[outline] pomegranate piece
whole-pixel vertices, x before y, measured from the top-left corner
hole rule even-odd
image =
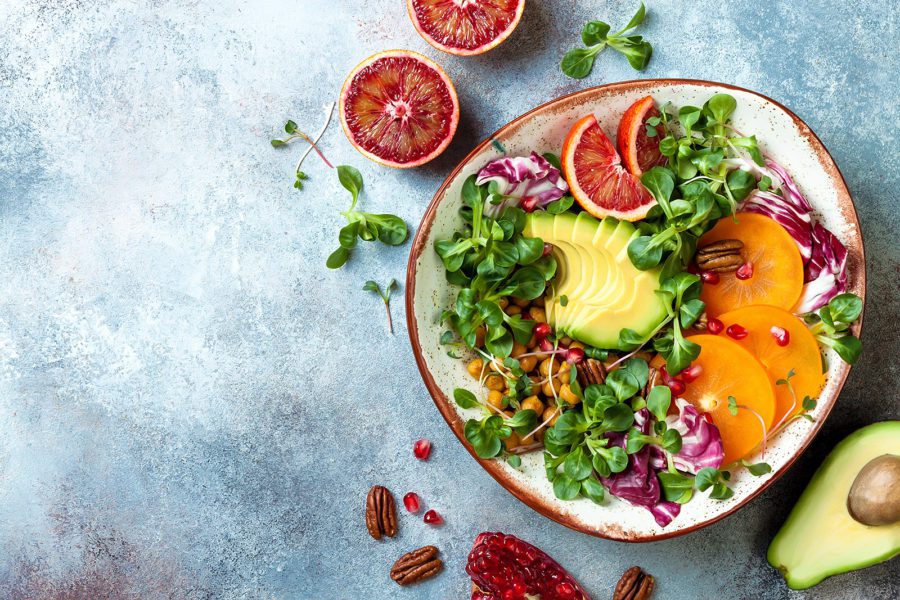
[[[551,332],[551,326],[547,323],[539,323],[534,326],[533,332],[537,339],[544,340]],[[552,344],[551,347],[552,350]]]
[[[433,525],[441,525],[444,521],[440,514],[432,509],[427,511],[424,515],[424,522]]]
[[[568,363],[573,364],[580,364],[584,359],[585,355],[584,351],[580,348],[569,348],[566,353],[566,359]]]
[[[707,324],[707,330],[710,334],[717,335],[724,330],[724,323],[720,320],[716,318],[709,318]]]
[[[714,285],[718,284],[720,280],[720,276],[717,272],[709,271],[703,271],[701,274],[701,280],[706,284]]]
[[[421,505],[419,496],[415,492],[410,492],[405,495],[403,499],[404,505],[407,511],[411,513],[416,513],[420,511]]]
[[[740,267],[735,271],[735,275],[738,279],[743,280],[747,280],[752,278],[754,272],[753,268],[753,264],[750,262],[746,262]]]
[[[677,378],[670,378],[666,383],[670,390],[673,396],[678,396],[686,391],[686,387],[685,383],[681,380]]]
[[[748,331],[742,326],[736,323],[729,326],[726,330],[726,334],[730,337],[736,340],[742,340],[748,336]]]
[[[777,345],[783,347],[787,346],[790,342],[790,333],[785,329],[781,327],[777,326],[773,326],[769,329],[771,334],[775,340]]]
[[[513,536],[497,532],[485,532],[477,536],[467,561],[466,570],[476,587],[471,600],[524,600],[528,598],[539,598],[543,600],[589,600],[589,596],[574,578],[554,560],[536,547]]]
[[[697,364],[693,364],[682,371],[680,374],[681,379],[687,384],[689,384],[697,379],[701,375],[703,370],[701,365]]]
[[[425,460],[429,457],[431,450],[431,444],[429,440],[425,439],[420,439],[415,442],[413,447],[414,455],[417,459],[421,460]]]
[[[553,249],[553,245],[549,243],[544,243],[542,254],[542,257],[545,257],[551,254]]]

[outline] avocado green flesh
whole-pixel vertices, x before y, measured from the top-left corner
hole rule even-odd
[[[861,524],[852,518],[847,507],[848,494],[853,483],[862,468],[871,460],[885,454],[900,455],[900,421],[885,421],[859,429],[839,443],[821,465],[768,549],[768,562],[783,573],[789,587],[793,589],[805,589],[815,585],[830,576],[866,567],[889,559],[900,554],[900,523],[873,527]]]
[[[648,336],[667,316],[666,306],[656,292],[659,287],[660,270],[638,271],[627,256],[627,247],[637,232],[631,223],[608,218],[599,221],[587,213],[554,215],[541,211],[528,215],[524,235],[539,238],[553,245],[553,254],[558,263],[558,272],[550,287],[545,303],[547,318],[554,330],[599,348],[617,348],[620,329],[629,328]],[[562,296],[567,298],[566,306],[562,306]]]

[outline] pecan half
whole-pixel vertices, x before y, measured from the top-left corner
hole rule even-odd
[[[651,596],[654,585],[654,578],[639,567],[635,566],[625,571],[615,589],[613,596],[613,600],[646,600]]]
[[[389,490],[382,486],[374,486],[368,493],[366,504],[365,518],[368,531],[374,539],[379,540],[384,536],[393,537],[397,531],[397,521],[395,501]]]
[[[742,241],[735,239],[722,239],[703,246],[698,249],[695,258],[697,265],[701,270],[715,272],[728,272],[737,270],[744,262],[741,252],[743,245]]]
[[[579,375],[581,376],[581,383],[585,386],[593,384],[604,384],[606,377],[606,370],[602,361],[594,359],[588,358],[578,368]]]
[[[426,546],[401,556],[394,564],[390,573],[391,578],[400,585],[409,585],[423,580],[432,577],[442,569],[443,563],[437,556],[439,550],[434,546]]]

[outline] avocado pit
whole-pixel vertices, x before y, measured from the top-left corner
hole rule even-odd
[[[884,454],[871,460],[860,470],[851,487],[848,497],[847,504],[850,515],[858,522],[870,526],[883,526],[900,522],[900,455]]]

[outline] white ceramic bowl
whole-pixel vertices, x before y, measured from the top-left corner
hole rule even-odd
[[[423,379],[438,408],[461,442],[487,471],[510,492],[537,511],[569,527],[601,537],[626,541],[651,541],[688,533],[717,521],[740,508],[782,475],[811,441],[832,408],[850,369],[832,353],[828,357],[828,381],[812,414],[816,421],[796,420],[769,444],[764,460],[774,468],[771,474],[756,478],[741,468],[732,481],[734,496],[726,501],[709,500],[701,493],[683,507],[677,518],[664,528],[657,525],[649,511],[609,496],[602,506],[585,499],[563,501],[556,499],[544,472],[541,451],[524,456],[521,470],[513,469],[500,460],[479,460],[463,437],[464,420],[478,416],[478,410],[461,410],[451,399],[455,387],[474,388],[463,361],[450,358],[438,340],[446,328],[438,322],[440,311],[454,302],[456,290],[446,282],[442,263],[432,247],[435,240],[450,237],[459,226],[460,192],[464,179],[501,154],[491,140],[498,140],[511,155],[528,155],[531,151],[559,153],[568,130],[577,119],[592,111],[613,140],[620,115],[635,101],[649,94],[660,104],[669,100],[676,105],[700,105],[714,93],[727,92],[738,100],[732,123],[740,131],[756,135],[764,152],[788,169],[814,208],[816,217],[848,246],[850,290],[865,297],[865,266],[861,233],[853,202],[837,166],[815,134],[794,114],[776,102],[757,93],[720,83],[686,80],[642,80],[605,85],[566,96],[539,107],[512,121],[479,145],[453,171],[434,196],[415,237],[408,267],[406,294],[408,324],[412,344]]]

